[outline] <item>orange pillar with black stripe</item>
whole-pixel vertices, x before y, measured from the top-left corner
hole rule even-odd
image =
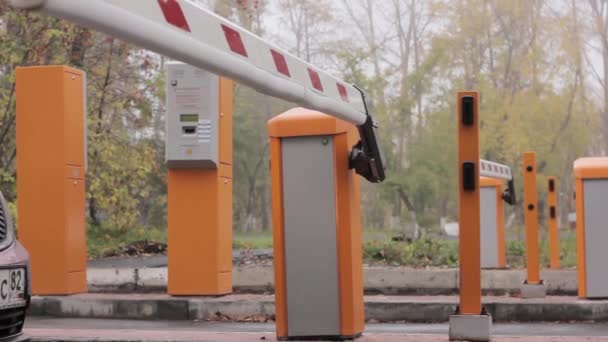
[[[458,154],[459,176],[459,245],[460,267],[460,315],[480,315],[482,311],[481,299],[480,212],[479,161],[479,92],[459,92],[457,100],[458,106]]]
[[[479,143],[479,126],[480,122],[479,109],[479,93],[475,91],[466,91],[457,93],[458,116],[458,166],[459,204],[459,243],[460,277],[460,304],[456,313],[450,316],[449,323],[449,340],[459,340],[490,341],[492,320],[483,308],[481,300],[481,237],[480,174]]]
[[[301,108],[296,108],[270,119],[268,126],[270,139],[275,285],[276,329],[278,339],[350,339],[361,335],[364,328],[364,310],[363,293],[360,178],[349,167],[349,150],[357,142],[358,134],[354,125],[322,113]]]
[[[217,98],[204,99],[208,103],[212,103],[211,108],[216,108],[217,112],[207,113],[204,109],[200,114],[201,120],[204,114],[207,119],[194,122],[195,129],[203,131],[206,125],[213,127],[217,121],[217,136],[218,162],[217,166],[206,168],[169,168],[168,181],[168,294],[177,296],[190,295],[224,295],[232,292],[232,176],[233,82],[225,78],[217,78],[218,84],[205,85],[204,89],[218,87]],[[201,95],[188,93],[189,87],[178,94],[185,107],[197,107],[186,102]],[[167,115],[194,115],[178,112]],[[217,138],[212,132],[210,139]],[[210,121],[206,115],[213,115]]]
[[[538,230],[538,203],[536,181],[536,152],[525,152],[523,156],[524,194],[525,225],[526,231],[526,248],[527,284],[540,284],[540,262],[539,253]]]
[[[547,177],[547,189],[548,223],[549,241],[550,263],[550,269],[560,269],[560,250],[558,216],[558,202],[557,179],[556,177]]]
[[[83,71],[63,66],[18,67],[16,73],[17,166],[18,220],[19,238],[29,252],[32,272],[32,292],[37,295],[64,295],[87,292],[86,272],[87,253],[86,246],[85,191],[86,146],[86,104],[86,77]]]

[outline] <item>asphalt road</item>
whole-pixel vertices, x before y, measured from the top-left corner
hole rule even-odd
[[[26,323],[26,332],[33,337],[35,341],[84,341],[88,340],[103,341],[159,341],[163,340],[178,341],[247,341],[274,340],[274,323],[253,323],[158,321],[109,320],[89,319],[72,319],[29,317]],[[560,324],[544,324],[495,324],[492,331],[496,341],[608,341],[608,323]],[[390,341],[394,340],[413,341],[447,341],[448,324],[366,324],[365,338],[360,341]]]

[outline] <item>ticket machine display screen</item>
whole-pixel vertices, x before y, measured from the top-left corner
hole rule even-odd
[[[199,118],[198,114],[181,114],[180,117],[180,121],[183,122],[198,122]]]

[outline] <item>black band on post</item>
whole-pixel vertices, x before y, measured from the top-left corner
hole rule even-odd
[[[463,180],[462,178],[463,189],[466,191],[475,191],[476,189],[477,178],[476,171],[476,164],[473,162],[464,162],[462,166],[462,174]]]
[[[462,98],[462,124],[465,126],[473,126],[475,122],[474,111],[475,113],[474,102],[474,98],[471,96],[465,96],[463,97]]]

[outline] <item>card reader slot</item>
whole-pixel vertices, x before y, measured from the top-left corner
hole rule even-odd
[[[196,132],[196,126],[182,126],[182,130],[183,134],[195,134]]]

